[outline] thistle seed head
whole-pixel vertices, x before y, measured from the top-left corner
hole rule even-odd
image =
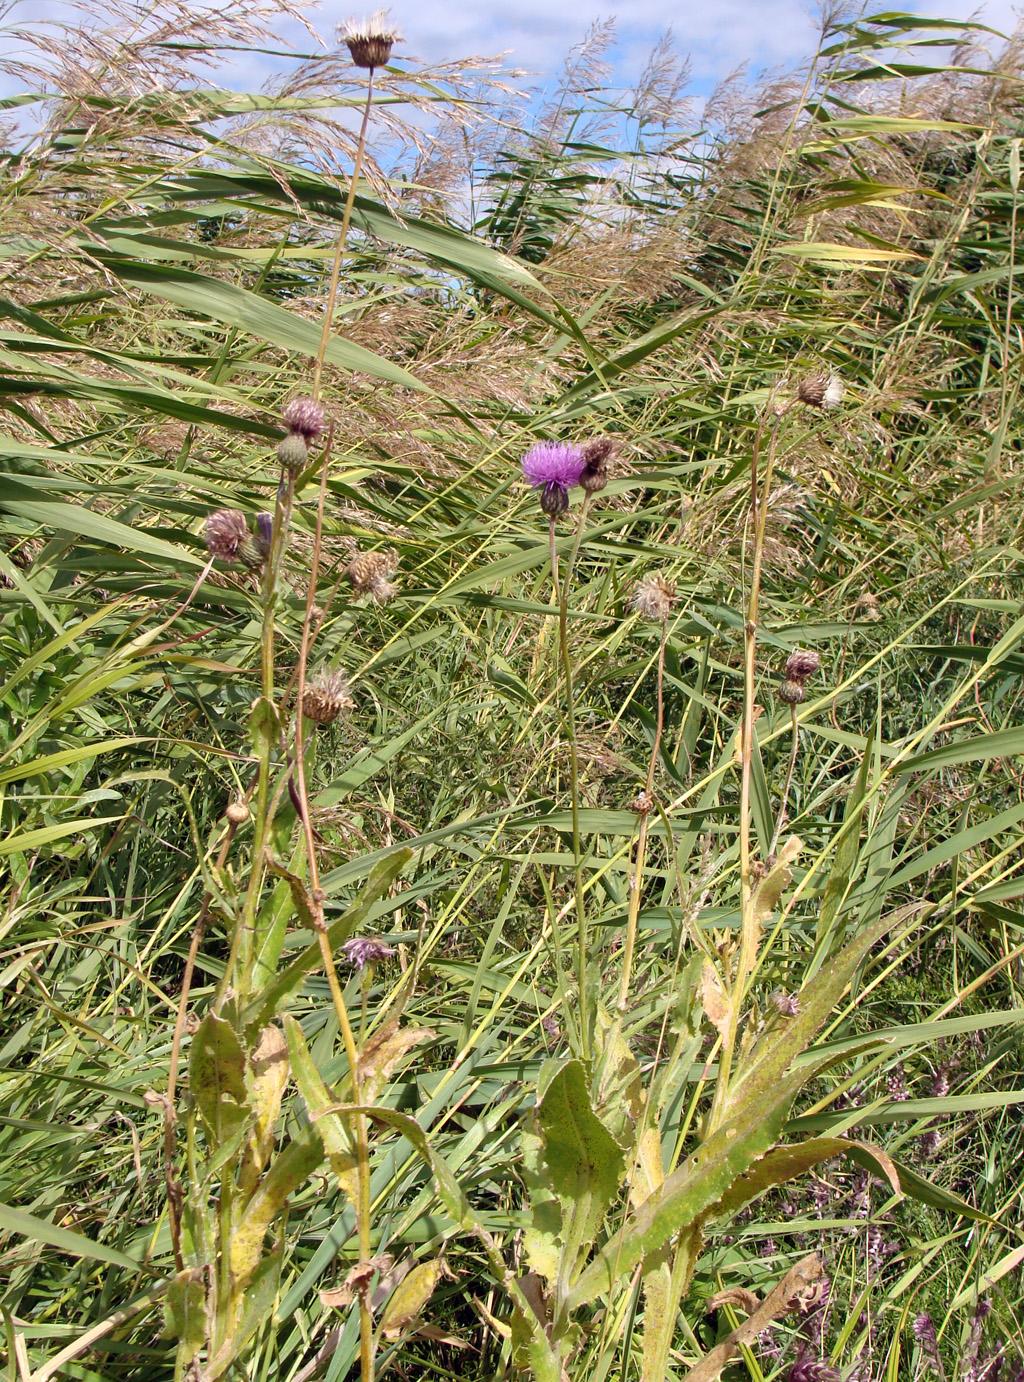
[[[338,37],[348,47],[353,64],[358,67],[371,69],[388,64],[394,43],[401,40],[402,35],[389,20],[387,10],[376,11],[366,19],[359,20],[351,18],[339,26]]]
[[[354,703],[347,678],[341,671],[321,672],[305,689],[302,702],[302,713],[319,725],[331,725],[342,712],[352,707]]]
[[[291,431],[282,439],[277,448],[277,456],[283,468],[288,471],[295,472],[301,470],[308,460],[308,447],[305,437],[297,431]]]
[[[234,561],[238,559],[243,546],[250,538],[248,525],[245,517],[240,511],[225,509],[212,512],[205,521],[203,533],[206,544],[212,555],[225,561]]]
[[[645,618],[663,623],[668,620],[676,601],[676,590],[674,584],[660,573],[655,572],[638,583],[630,598],[629,604],[631,609]]]
[[[356,596],[367,596],[373,603],[384,604],[396,594],[397,587],[392,580],[398,565],[397,552],[382,552],[358,553],[350,560],[345,570]]]
[[[820,666],[820,656],[817,652],[797,649],[790,654],[785,665],[785,678],[803,682],[816,673]]]
[[[845,389],[842,379],[835,373],[824,371],[803,378],[797,383],[796,397],[799,402],[811,407],[829,409],[837,406],[843,399]]]
[[[286,406],[282,415],[284,423],[289,432],[297,433],[307,444],[315,440],[323,433],[325,426],[325,414],[320,404],[310,397],[299,397],[291,400]]]

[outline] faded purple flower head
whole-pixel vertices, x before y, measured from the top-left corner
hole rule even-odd
[[[799,1000],[797,996],[780,990],[771,994],[771,1002],[779,1014],[788,1017],[794,1017],[798,1015],[800,1010]]]
[[[941,1134],[936,1130],[931,1130],[917,1139],[918,1152],[922,1159],[931,1160],[937,1153],[941,1144]]]
[[[906,1101],[909,1097],[903,1066],[898,1064],[887,1076],[886,1085],[889,1096],[893,1101]]]
[[[934,1347],[936,1342],[936,1330],[934,1322],[929,1314],[922,1312],[916,1316],[912,1324],[912,1331],[915,1338],[924,1345]]]
[[[344,944],[342,948],[350,964],[358,970],[363,970],[367,965],[371,965],[395,954],[394,948],[379,940],[372,938],[353,938]]]
[[[785,679],[801,682],[817,672],[820,665],[820,656],[816,651],[796,649],[790,654],[785,665]]]
[[[552,518],[568,508],[568,491],[579,483],[586,465],[582,448],[572,444],[556,442],[543,442],[535,445],[523,455],[521,463],[524,477],[532,487],[540,490],[541,508]]]
[[[244,515],[237,510],[221,509],[210,514],[204,523],[204,539],[209,550],[213,556],[229,561],[237,559],[243,543],[249,538],[249,529]]]
[[[265,557],[270,554],[273,525],[273,516],[268,512],[259,512],[256,517],[256,526],[255,541],[260,554]]]
[[[840,1374],[821,1359],[815,1359],[806,1355],[801,1355],[785,1374],[785,1382],[839,1382]]]
[[[291,400],[286,406],[283,413],[283,421],[290,432],[297,433],[308,442],[314,440],[323,433],[325,425],[325,416],[323,408],[314,399],[307,397],[300,397]]]

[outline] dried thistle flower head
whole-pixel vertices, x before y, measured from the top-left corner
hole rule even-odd
[[[580,482],[585,465],[582,449],[576,445],[557,442],[544,442],[536,444],[520,459],[524,477],[533,488],[539,490],[542,510],[551,517],[557,517],[568,508],[568,490]]]
[[[805,681],[817,672],[820,666],[820,656],[816,651],[796,649],[789,656],[785,665],[784,675],[787,680]]]
[[[374,603],[383,604],[393,597],[398,589],[392,580],[397,568],[398,561],[397,552],[382,552],[356,553],[344,569],[356,595],[369,597]]]
[[[298,397],[290,401],[285,407],[282,417],[289,432],[298,434],[307,444],[315,440],[323,433],[325,426],[325,414],[320,404],[310,397]]]
[[[837,406],[843,399],[845,389],[842,379],[835,373],[824,371],[803,378],[798,383],[796,393],[797,400],[808,406],[827,409]]]
[[[349,963],[359,970],[395,954],[394,948],[379,940],[372,938],[354,938],[344,943],[342,948]]]
[[[226,561],[234,561],[238,559],[250,537],[248,526],[245,516],[240,511],[224,509],[211,513],[205,521],[203,533],[207,547],[213,556]]]
[[[371,69],[388,64],[394,43],[401,40],[402,36],[398,29],[390,22],[387,10],[376,10],[370,17],[360,20],[349,18],[338,28],[339,39],[347,45],[354,65],[363,68]]]
[[[870,591],[865,590],[858,598],[855,605],[855,609],[860,618],[868,622],[877,622],[881,617],[878,598]]]
[[[600,437],[584,443],[581,449],[584,463],[579,482],[582,488],[589,494],[597,493],[606,486],[608,479],[608,467],[614,455],[615,445],[611,438]]]
[[[305,689],[302,702],[302,712],[317,724],[328,725],[334,722],[342,712],[350,708],[354,703],[347,678],[341,671],[321,672]]]
[[[644,578],[635,588],[629,602],[631,609],[642,616],[653,621],[664,622],[668,620],[676,600],[676,587],[660,573],[656,572]]]

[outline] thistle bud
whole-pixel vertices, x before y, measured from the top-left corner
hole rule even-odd
[[[239,825],[244,823],[250,817],[250,811],[248,805],[243,801],[237,800],[229,803],[225,810],[225,815],[228,821],[233,825]]]
[[[659,573],[654,573],[641,581],[636,587],[629,601],[631,609],[646,618],[659,622],[667,622],[676,601],[676,590],[674,585]]]
[[[248,526],[244,514],[235,510],[221,509],[210,514],[204,523],[204,538],[209,551],[213,556],[226,561],[234,561],[238,559],[243,545],[250,537]]]
[[[256,529],[254,541],[257,548],[264,559],[270,554],[273,532],[273,516],[268,512],[259,512],[256,517]]]
[[[307,443],[315,440],[323,433],[325,426],[325,416],[323,408],[314,399],[307,397],[300,397],[291,400],[286,406],[282,414],[283,420],[289,432],[296,433]]]
[[[365,20],[349,19],[339,27],[339,39],[347,45],[354,66],[371,69],[388,64],[393,46],[402,36],[394,25],[389,22],[386,10],[378,10]]]
[[[308,460],[308,445],[303,435],[296,431],[292,431],[287,434],[277,447],[277,456],[283,468],[293,473],[301,470]]]
[[[347,679],[340,671],[322,673],[306,687],[302,702],[302,713],[319,725],[328,725],[334,722],[343,711],[349,709],[354,704]]]
[[[778,693],[779,698],[784,704],[793,705],[801,703],[805,698],[805,687],[803,681],[787,678],[781,683]]]

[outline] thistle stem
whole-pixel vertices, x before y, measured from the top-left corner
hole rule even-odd
[[[559,581],[556,534],[554,517],[549,519],[549,538],[553,587],[558,597],[559,647],[565,690],[565,715],[569,749],[571,806],[573,845],[574,900],[577,923],[577,952],[576,975],[578,992],[581,1054],[584,1059],[588,1058],[590,1048],[589,1007],[587,988],[587,955],[588,933],[582,875],[582,860],[579,803],[579,770],[575,723],[574,690],[568,639],[568,599],[572,574],[580,548],[588,509],[589,495],[585,495],[581,509],[578,529],[562,581]]]

